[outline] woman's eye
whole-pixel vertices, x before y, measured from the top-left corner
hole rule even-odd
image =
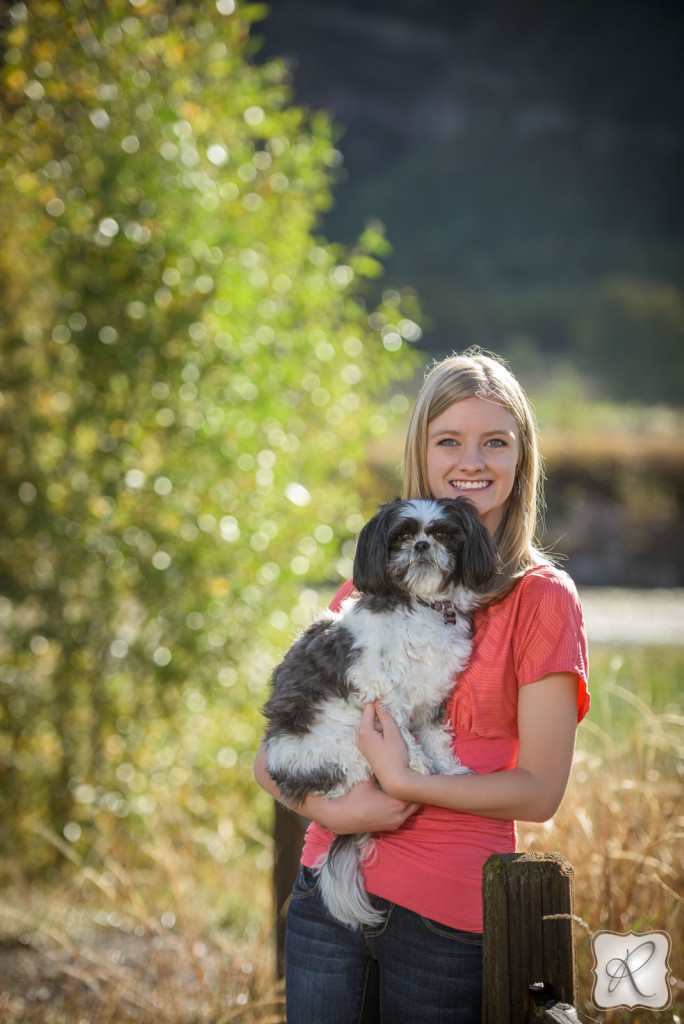
[[[451,447],[456,445],[456,441],[452,438],[445,438],[438,441],[438,446]]]
[[[507,443],[503,439],[496,438],[489,440],[488,444],[493,447],[506,447]]]

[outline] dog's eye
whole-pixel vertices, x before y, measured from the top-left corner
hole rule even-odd
[[[447,532],[441,531],[439,532],[435,532],[433,535],[437,540],[442,541],[446,540],[448,536]]]

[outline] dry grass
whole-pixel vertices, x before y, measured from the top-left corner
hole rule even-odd
[[[58,877],[28,885],[18,865],[0,897],[0,1024],[118,1024],[132,1021],[168,1024],[276,1024],[284,1020],[283,993],[275,978],[270,915],[270,875],[265,856],[246,855],[226,866],[200,853],[190,838],[179,840],[160,819],[146,841],[133,851],[112,834],[98,838],[96,846],[79,855],[57,835],[35,834],[34,841],[58,844],[70,866]],[[631,665],[637,676],[649,665],[651,688],[625,676],[621,657],[606,658],[593,676],[597,708],[581,728],[575,765],[566,800],[551,824],[519,826],[521,849],[561,851],[574,865],[576,912],[586,926],[577,930],[578,964],[581,990],[580,1019],[622,1024],[663,1024],[678,1020],[684,1006],[684,986],[675,984],[671,1009],[658,1013],[638,1010],[601,1013],[591,1006],[591,932],[603,929],[618,931],[665,929],[672,939],[671,969],[678,979],[683,976],[684,916],[682,880],[684,813],[678,764],[682,748],[681,680],[684,658],[671,649],[668,656],[654,649]]]
[[[603,722],[599,725],[590,718],[582,726],[571,780],[563,805],[553,821],[542,825],[521,824],[518,843],[523,850],[560,850],[573,865],[575,878],[575,911],[585,924],[576,932],[582,1018],[619,1024],[677,1021],[684,1008],[684,855],[684,803],[682,799],[682,762],[684,716],[674,703],[657,713],[643,699],[619,682],[621,658],[612,658],[610,673],[594,685],[602,687]],[[671,971],[678,980],[674,986],[672,1007],[660,1012],[642,1010],[598,1012],[591,1004],[592,973],[591,934],[601,929],[619,932],[665,930],[672,939]],[[611,720],[619,724],[619,731],[610,729]]]
[[[17,873],[16,882],[5,887],[0,899],[0,1023],[7,1024],[113,1024],[134,1021],[167,1024],[276,1024],[284,1019],[282,987],[275,980],[269,923],[269,872],[255,868],[254,858],[230,868],[200,856],[191,841],[170,843],[162,830],[143,850],[125,850],[113,836],[99,841],[99,851],[89,850],[86,864],[63,839],[42,829],[36,839],[57,844],[73,866],[57,879],[30,885]],[[254,927],[255,917],[264,922],[261,929]],[[147,854],[149,869],[139,866]]]

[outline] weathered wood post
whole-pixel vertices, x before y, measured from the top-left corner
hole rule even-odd
[[[274,840],[274,861],[273,878],[276,932],[276,965],[278,978],[284,977],[285,957],[285,935],[287,906],[294,881],[296,877],[303,843],[304,834],[309,823],[307,819],[287,809],[275,801]]]
[[[531,1002],[530,987],[541,982],[559,1002],[576,1005],[576,967],[573,928],[574,898],[572,865],[559,853],[521,853],[490,856],[485,864],[483,875],[484,928],[483,1002],[482,1024],[526,1024]]]

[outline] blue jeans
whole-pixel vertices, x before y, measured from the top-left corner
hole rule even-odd
[[[479,1024],[481,1017],[482,959],[482,936],[447,927],[373,895],[373,905],[387,912],[384,924],[353,930],[329,916],[318,891],[318,871],[301,866],[288,908],[286,942],[286,991],[288,1024],[417,1024]]]

